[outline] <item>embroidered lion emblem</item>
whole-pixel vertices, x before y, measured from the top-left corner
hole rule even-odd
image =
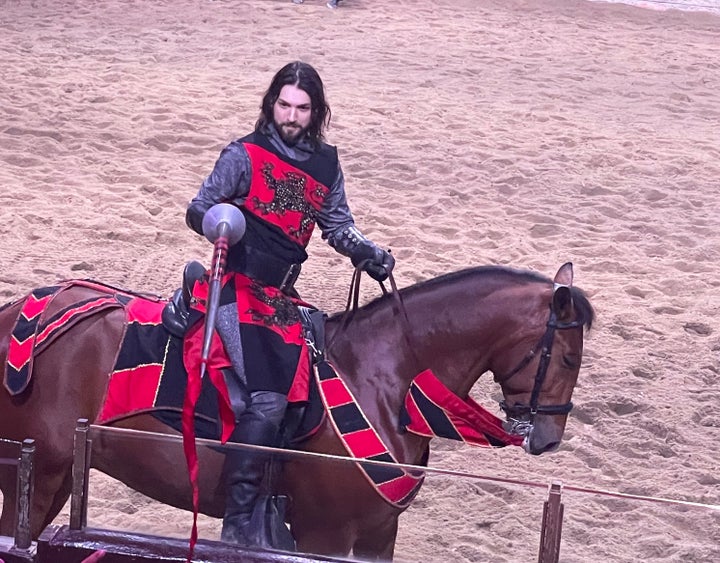
[[[282,216],[288,211],[295,211],[301,213],[300,225],[297,229],[289,228],[288,234],[300,240],[314,225],[318,212],[306,199],[307,177],[291,171],[287,172],[283,178],[275,178],[272,173],[274,168],[272,163],[266,161],[261,170],[267,187],[274,192],[273,199],[269,203],[261,202],[257,196],[252,197],[253,204],[258,211],[264,214],[274,214]],[[319,183],[309,195],[320,201],[324,194],[324,187]]]
[[[276,327],[284,331],[290,326],[292,326],[300,322],[300,317],[297,308],[291,301],[281,294],[273,297],[267,294],[263,286],[254,281],[250,284],[250,290],[252,294],[257,300],[266,305],[274,311],[269,315],[251,308],[247,311],[252,317],[253,321],[260,322],[267,327]]]

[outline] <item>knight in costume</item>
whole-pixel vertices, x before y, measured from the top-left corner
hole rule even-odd
[[[230,441],[268,446],[278,446],[279,432],[288,402],[307,400],[307,384],[298,377],[303,345],[294,284],[308,255],[305,251],[316,223],[328,244],[378,281],[386,279],[395,264],[392,256],[369,240],[357,229],[346,199],[344,177],[335,147],[324,143],[324,129],[329,123],[331,114],[318,73],[307,63],[292,62],[277,72],[263,98],[259,118],[252,133],[227,145],[222,151],[214,167],[187,208],[186,222],[196,233],[203,234],[203,218],[208,209],[221,202],[237,205],[246,219],[245,236],[228,250],[227,270],[234,274],[222,288],[216,328],[234,368],[225,375],[236,423]],[[265,458],[233,450],[226,455],[227,499],[221,537],[226,542],[251,544],[250,519],[265,469]]]

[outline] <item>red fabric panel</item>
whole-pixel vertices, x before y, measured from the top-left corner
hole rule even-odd
[[[387,449],[376,433],[371,427],[357,432],[346,434],[343,437],[352,456],[360,458],[366,458],[381,454],[386,453]]]
[[[30,320],[32,319],[43,311],[49,301],[53,298],[55,294],[48,295],[37,300],[31,293],[23,306],[22,313],[26,319]]]
[[[188,378],[182,413],[182,428],[183,446],[191,485],[193,512],[193,520],[189,542],[188,563],[192,560],[198,537],[197,521],[199,512],[199,486],[198,481],[199,469],[194,422],[195,409],[201,390],[202,380],[200,376],[200,361],[186,367]],[[200,351],[202,347],[202,331],[196,326],[195,333],[200,332],[200,349],[193,358],[201,359]],[[184,358],[188,357],[185,349],[192,340],[193,344],[198,339],[186,337],[184,344]]]
[[[353,398],[344,384],[339,378],[334,378],[321,382],[322,390],[327,402],[328,407],[332,408],[353,402]]]
[[[114,417],[138,410],[146,409],[153,404],[162,372],[162,364],[149,364],[128,370],[115,372],[110,379],[107,391],[107,396],[98,419],[100,423]]]
[[[418,407],[410,393],[407,393],[405,400],[405,407],[411,420],[410,424],[406,427],[408,430],[423,436],[432,437],[434,436],[432,429]]]
[[[206,369],[206,373],[211,379],[218,392],[218,402],[219,412],[222,423],[221,441],[226,442],[234,428],[234,417],[230,406],[230,402],[221,369],[231,367],[231,363],[227,357],[221,339],[215,331],[211,343],[210,352]],[[200,364],[204,335],[204,326],[201,322],[190,329],[183,343],[183,362],[188,374],[188,392],[190,394],[191,382],[196,379],[200,383]],[[197,398],[192,401],[193,414]]]
[[[288,402],[300,402],[307,401],[309,397],[310,375],[311,368],[310,363],[310,356],[307,344],[303,341],[300,357],[295,375],[288,396]]]
[[[305,248],[309,242],[315,225],[309,212],[319,210],[330,189],[318,182],[305,172],[282,160],[272,153],[256,145],[245,143],[244,145],[250,158],[253,171],[251,175],[252,182],[244,206],[248,210],[261,219],[280,228],[292,240]],[[304,200],[305,209],[292,209],[286,204],[275,204],[276,197],[280,197],[280,188],[293,193],[293,199]],[[270,177],[275,186],[270,186],[266,174]]]
[[[444,412],[450,423],[462,436],[464,441],[474,445],[489,446],[487,435],[503,441],[507,444],[519,446],[523,444],[523,437],[518,435],[510,434],[504,430],[501,420],[469,397],[463,399],[451,392],[434,374],[431,370],[425,370],[413,379],[413,385],[417,387],[428,400]],[[422,416],[422,421],[413,420],[407,429],[414,432],[415,424],[420,424],[420,434],[424,435],[423,426],[428,423],[432,426],[423,413],[416,409],[415,415]],[[408,409],[408,414],[412,417],[414,412]],[[408,403],[406,398],[406,408]]]
[[[423,478],[416,478],[409,475],[405,475],[377,486],[382,493],[384,495],[395,502],[399,502],[400,501],[413,491],[414,488],[418,486],[418,482]]]
[[[262,291],[266,297],[271,303],[281,301],[277,306],[291,305],[292,299],[275,287],[261,285],[242,274],[235,274],[236,297],[238,308],[239,322],[258,325],[269,328],[281,336],[286,343],[300,345],[304,343],[300,321],[288,326],[280,326],[266,323],[266,318],[272,318],[276,313],[276,308],[271,304],[266,303],[257,298],[254,291]]]
[[[18,371],[29,361],[32,353],[35,340],[33,334],[22,343],[13,338],[8,346],[7,359],[7,363],[13,368]]]
[[[129,322],[137,322],[143,324],[148,324],[157,325],[161,323],[161,319],[162,311],[167,302],[150,302],[141,298],[134,298],[126,306],[126,314]]]

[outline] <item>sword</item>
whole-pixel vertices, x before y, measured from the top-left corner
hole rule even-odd
[[[200,371],[201,379],[206,374],[212,340],[214,334],[221,290],[222,279],[225,272],[228,248],[238,242],[245,233],[246,223],[243,213],[236,206],[227,203],[213,205],[204,215],[202,224],[204,236],[214,245],[209,282],[209,289],[205,323],[203,345],[201,355]]]

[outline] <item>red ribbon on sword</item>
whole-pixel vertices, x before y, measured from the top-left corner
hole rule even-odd
[[[199,512],[198,459],[195,436],[194,413],[202,386],[202,381],[207,372],[208,365],[219,305],[220,296],[229,247],[237,243],[245,233],[246,223],[243,214],[236,206],[226,203],[221,203],[210,208],[203,217],[203,233],[208,240],[213,243],[213,254],[210,273],[208,298],[205,317],[203,342],[199,372],[188,373],[187,387],[183,405],[182,420],[183,447],[187,463],[192,493],[193,521],[189,544],[187,563],[191,563],[198,537],[197,526],[197,517]]]

